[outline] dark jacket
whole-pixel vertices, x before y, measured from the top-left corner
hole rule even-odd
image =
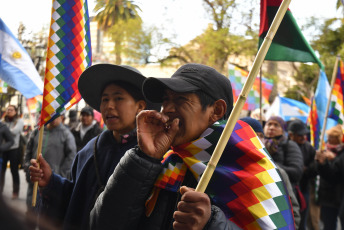
[[[285,170],[289,177],[289,179],[292,185],[296,185],[300,180],[303,172],[303,157],[300,149],[296,143],[294,141],[285,139],[279,143],[277,152],[270,155],[273,159],[279,166]]]
[[[80,134],[81,122],[76,128],[72,129],[72,132],[74,136],[77,148],[77,152],[78,152],[92,139],[102,132],[102,130],[97,123],[93,124],[91,129],[86,132],[83,138],[84,139],[81,139]]]
[[[341,154],[341,155],[337,157],[332,161],[326,161],[325,164],[317,164],[318,168],[321,178],[322,178],[333,184],[337,184],[336,186],[342,187],[343,189],[344,185],[344,179],[343,181],[344,175],[344,154]],[[342,225],[344,222],[344,198],[343,200],[344,195],[344,191],[342,190],[341,206],[340,209],[339,214],[341,221]],[[336,195],[340,197],[340,193]]]
[[[0,122],[0,158],[2,158],[2,153],[7,150],[13,145],[14,141],[13,137],[9,129],[4,123]]]
[[[108,179],[113,172],[120,159],[124,155],[125,151],[133,147],[137,144],[136,138],[131,139],[128,143],[122,144],[118,144],[115,140],[111,131],[107,130],[100,134],[97,144],[96,162],[94,159],[94,154],[96,138],[92,139],[77,155],[73,163],[72,170],[72,179],[68,180],[54,173],[52,176],[48,186],[42,190],[43,198],[40,211],[46,215],[57,219],[64,222],[64,229],[78,229],[83,230],[88,228],[90,210],[92,209],[95,200],[100,192],[101,185],[105,185]],[[96,165],[99,170],[100,182],[97,178]]]
[[[90,220],[90,228],[102,230],[111,229],[128,229],[133,230],[137,229],[148,230],[165,230],[172,229],[173,220],[172,216],[180,199],[180,194],[164,190],[161,190],[153,212],[150,217],[145,217],[145,202],[150,194],[156,179],[162,169],[162,165],[159,160],[151,158],[143,153],[136,147],[126,152],[110,178],[103,193],[98,198],[91,213]],[[224,214],[218,207],[212,205],[212,215],[205,229],[214,229],[218,230],[225,229],[240,229],[226,218]],[[195,187],[196,181],[189,171],[184,179],[183,184],[189,187]]]
[[[302,177],[299,183],[301,191],[305,193],[308,193],[311,180],[313,183],[313,180],[317,175],[316,165],[314,160],[316,152],[313,146],[307,141],[303,144],[298,145],[300,148],[303,156],[304,168],[303,172]]]
[[[344,149],[342,149],[335,158],[331,161],[326,161],[324,165],[318,165],[318,169],[320,176],[319,197],[319,201],[320,205],[322,205],[330,207],[339,208],[339,206],[343,200],[344,194],[344,182],[343,184],[344,176],[344,171],[342,167],[344,166]]]

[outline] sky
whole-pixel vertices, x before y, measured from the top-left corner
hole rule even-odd
[[[207,18],[202,4],[202,0],[136,0],[135,3],[140,6],[142,11],[141,16],[146,25],[154,25],[158,27],[163,28],[165,33],[178,35],[174,40],[180,44],[184,44],[203,32],[209,22]],[[40,31],[43,26],[49,27],[51,14],[51,0],[0,0],[0,16],[5,23],[10,29],[15,36],[17,36],[17,29],[21,21],[27,27],[26,33],[34,33]],[[335,8],[336,0],[292,0],[289,7],[300,27],[311,16],[323,18],[330,18],[340,14]],[[88,0],[90,15],[94,14],[92,10],[94,6],[94,0]],[[259,20],[259,14],[256,19]],[[259,0],[257,2],[259,8]]]

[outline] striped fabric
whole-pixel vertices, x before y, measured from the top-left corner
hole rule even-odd
[[[307,123],[309,124],[310,130],[310,134],[311,144],[315,149],[319,149],[320,135],[321,132],[320,127],[319,116],[318,118],[317,108],[314,97],[312,100],[311,107]]]
[[[235,66],[230,64],[228,68],[229,74],[229,79],[231,82],[233,93],[234,98],[234,102],[236,102],[240,94],[244,84],[249,73]],[[253,110],[257,108],[259,108],[260,99],[260,80],[258,76],[255,80],[254,84],[247,97],[246,102],[243,108],[245,110]],[[269,79],[263,78],[262,79],[262,90],[263,88],[262,95],[262,103],[265,104],[269,104],[268,100],[273,87],[273,81]]]
[[[331,109],[329,113],[329,117],[335,119],[339,124],[343,124],[344,118],[344,106],[343,102],[344,86],[344,65],[342,60],[339,61],[339,62],[336,79],[335,80],[331,97]]]
[[[246,123],[242,121],[238,121],[236,125],[208,186],[206,192],[215,204],[222,209],[228,218],[240,227],[244,229],[294,229],[294,221],[290,201],[284,184],[280,176],[278,169],[263,145],[251,127]],[[177,191],[181,185],[185,175],[186,170],[190,170],[198,181],[204,171],[213,151],[226,123],[223,120],[221,123],[217,122],[203,133],[202,137],[190,143],[175,147],[164,156],[163,164],[164,168],[163,172],[159,176],[155,185],[157,189],[166,189],[172,191]]]
[[[48,45],[45,76],[43,98],[43,102],[40,125],[45,124],[69,108],[81,99],[77,86],[80,75],[87,67],[91,65],[91,47],[88,9],[86,0],[53,0],[51,25],[50,30]]]

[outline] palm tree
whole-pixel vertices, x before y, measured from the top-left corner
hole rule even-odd
[[[126,21],[130,19],[135,19],[141,21],[141,19],[138,13],[141,9],[132,1],[128,0],[97,0],[96,3],[95,9],[94,9],[97,13],[95,18],[98,23],[99,27],[106,32],[112,27],[117,24],[121,21]],[[116,64],[121,64],[121,45],[124,38],[120,36],[116,36],[115,42],[115,46]]]
[[[336,7],[338,11],[339,8],[343,8],[342,9],[344,15],[344,0],[337,0],[337,2]]]

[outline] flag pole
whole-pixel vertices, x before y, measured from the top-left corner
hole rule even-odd
[[[259,117],[261,125],[263,126],[262,111],[262,67],[260,67],[260,76],[259,81],[260,79],[259,83],[260,81],[260,103],[259,101],[260,111],[259,109],[260,113],[260,119]]]
[[[327,122],[328,115],[329,109],[331,102],[331,98],[333,90],[334,83],[336,78],[338,67],[338,63],[340,58],[341,57],[337,56],[334,67],[332,75],[331,84],[331,88],[328,100],[325,114],[324,118],[323,125],[321,133],[319,149],[322,150],[323,150],[323,145],[325,133]]]
[[[279,26],[290,4],[291,0],[283,0],[280,6],[264,40],[260,48],[254,61],[253,66],[247,78],[242,90],[230,116],[223,131],[207,166],[196,188],[196,192],[204,192],[208,184],[215,169],[225,147],[231,135],[235,125],[239,117],[241,111],[246,101],[247,95],[252,87],[256,77],[263,62]]]
[[[36,155],[36,159],[38,163],[38,168],[40,168],[40,165],[38,161],[39,155],[40,154],[42,149],[42,145],[44,129],[44,125],[42,125],[39,129],[38,146]],[[36,205],[37,192],[38,186],[38,181],[34,182],[33,188],[32,203],[32,207],[35,207]]]

